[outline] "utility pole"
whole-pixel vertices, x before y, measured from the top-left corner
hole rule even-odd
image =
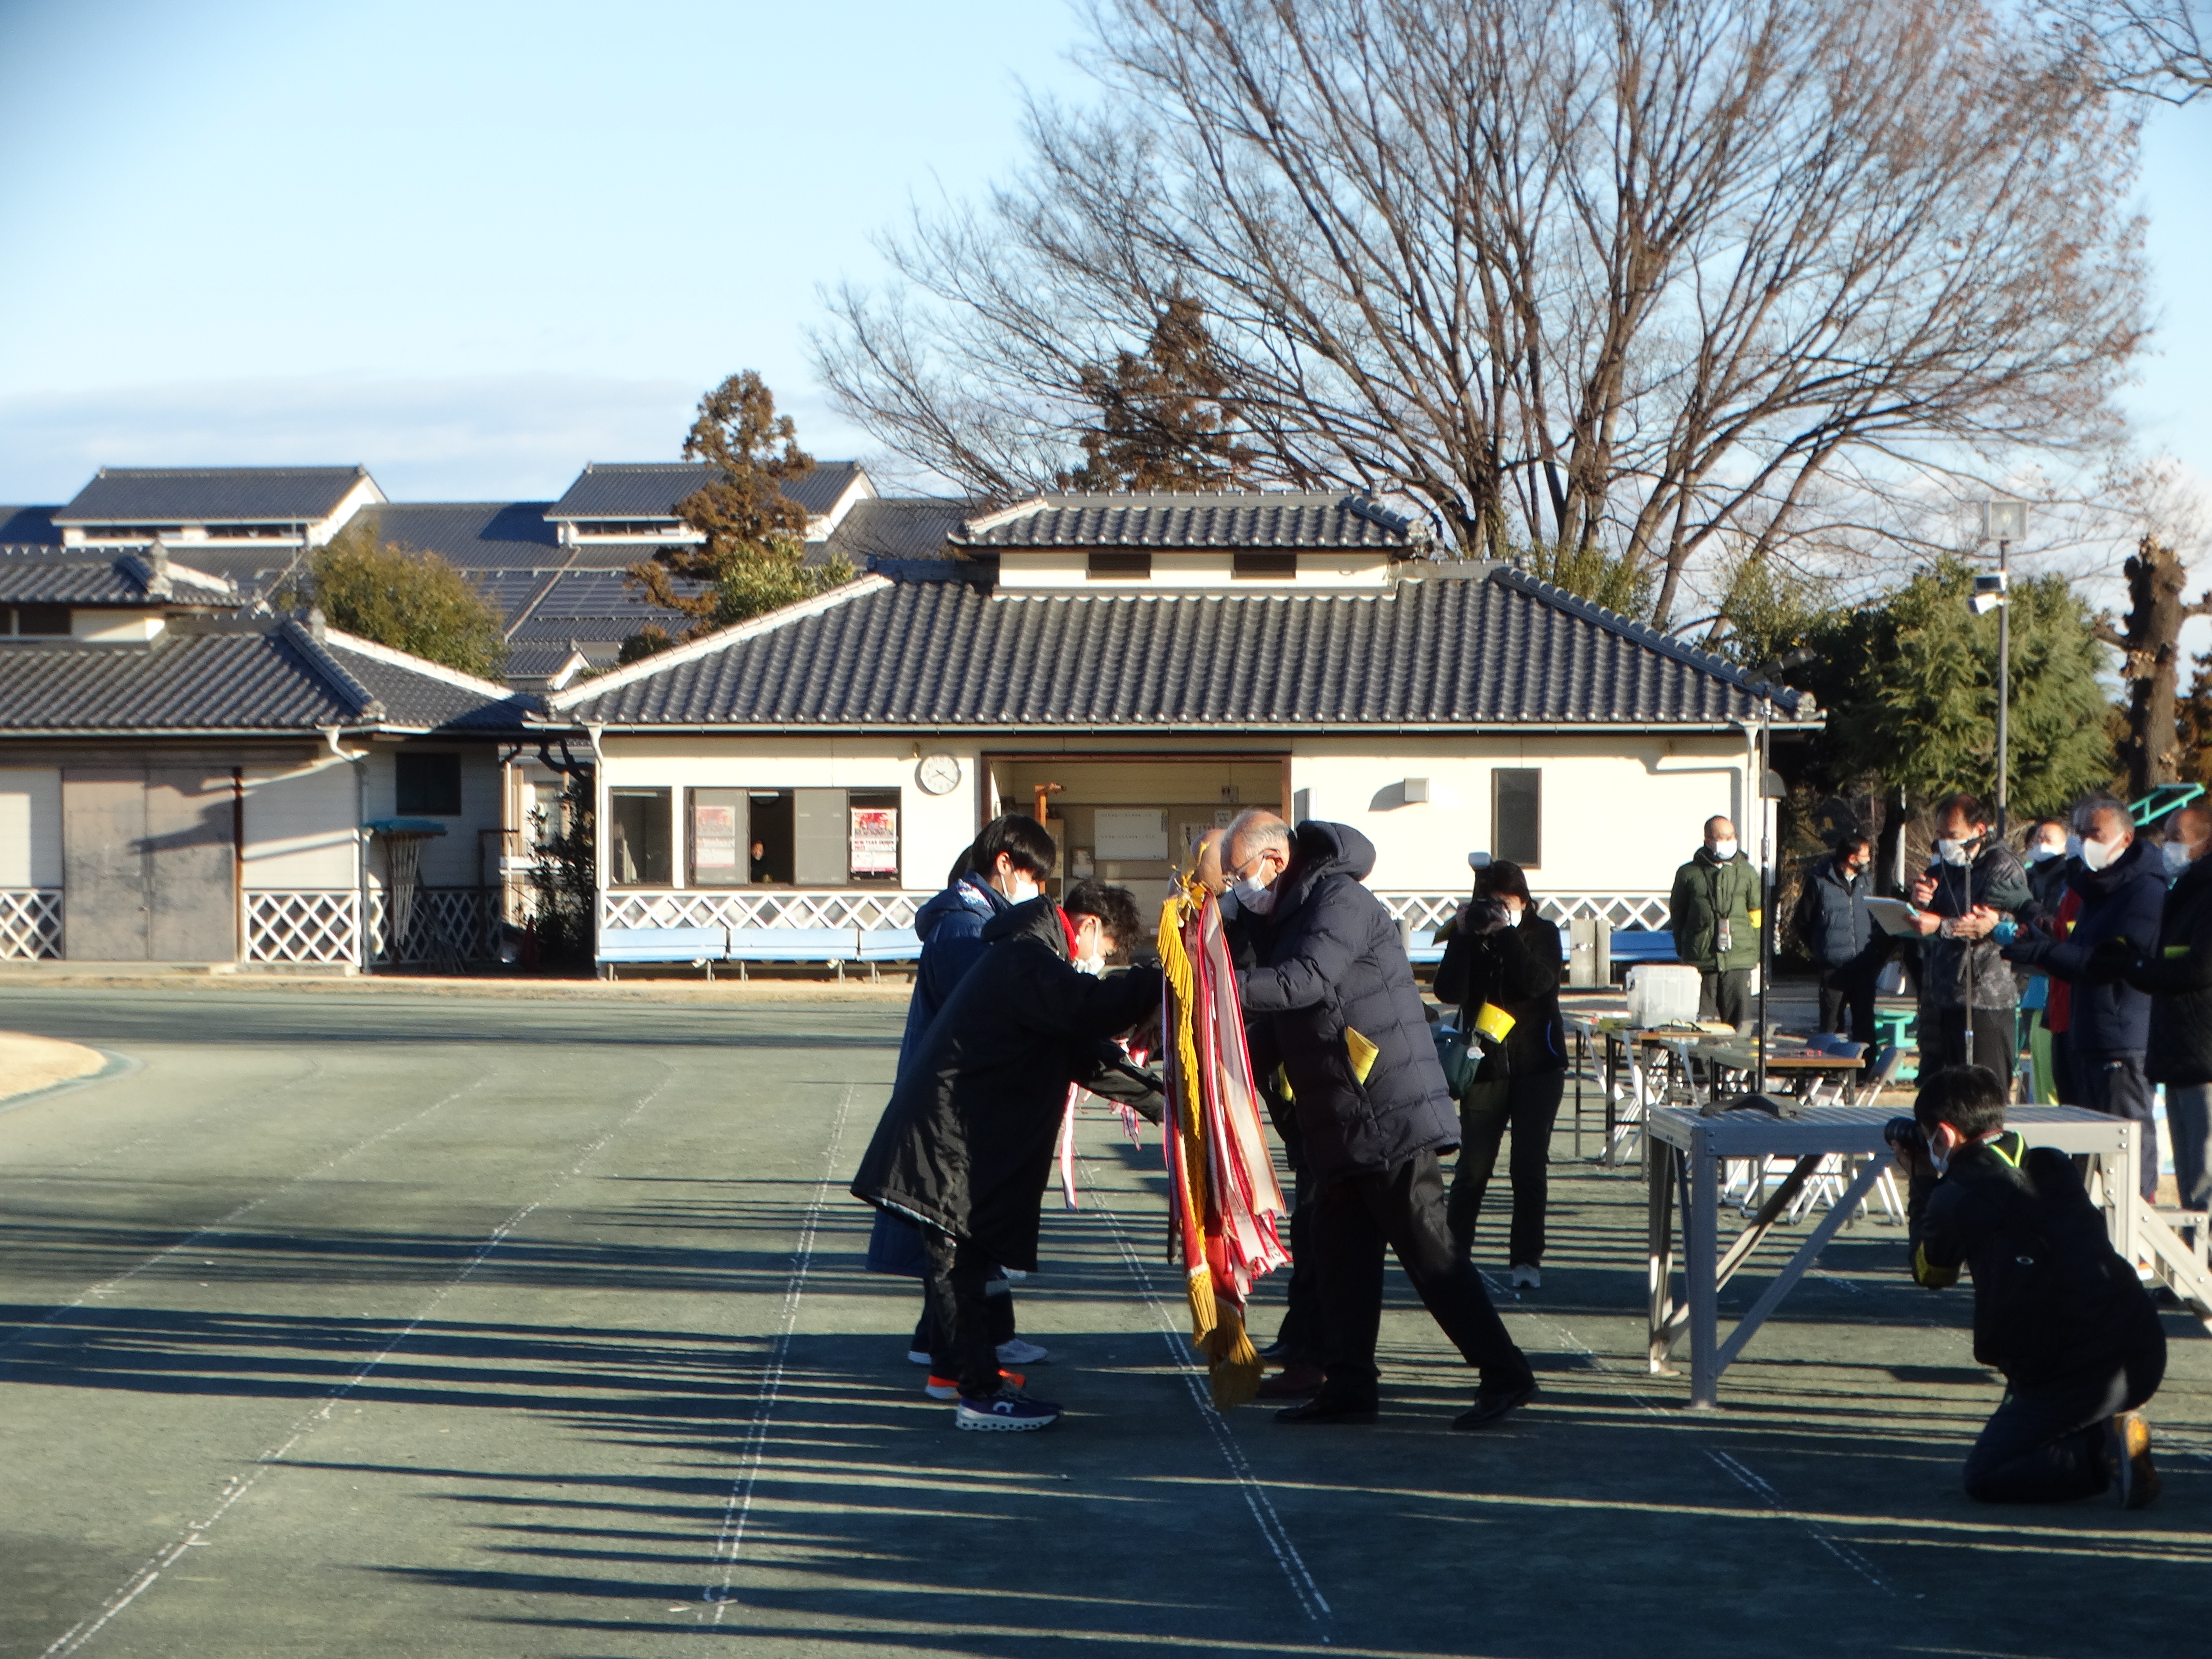
[[[2017,500],[1991,499],[1981,502],[1983,538],[1996,539],[1998,546],[1998,569],[1995,577],[1976,576],[1971,607],[1979,616],[1994,608],[1998,613],[1996,736],[1996,762],[1995,799],[1996,832],[2001,840],[2007,835],[2008,818],[2009,632],[2009,547],[2012,541],[2025,538],[2027,520],[2027,503]]]

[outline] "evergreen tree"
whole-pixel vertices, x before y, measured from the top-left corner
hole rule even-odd
[[[838,560],[811,567],[805,563],[805,509],[781,492],[782,483],[806,476],[815,463],[798,447],[792,417],[776,414],[772,393],[757,373],[748,370],[732,376],[705,395],[682,449],[685,459],[706,461],[713,468],[706,483],[677,506],[678,517],[704,537],[702,543],[659,548],[650,561],[629,567],[629,574],[652,602],[693,618],[685,637],[696,636],[812,596],[851,579],[851,568]],[[654,648],[647,629],[624,641],[625,661]],[[702,591],[684,592],[678,580],[707,585]]]
[[[1522,550],[1522,562],[1531,575],[1633,620],[1648,618],[1656,586],[1650,573],[1624,555],[1608,553],[1595,538],[1577,544],[1559,542],[1536,543]]]
[[[1239,487],[1256,459],[1254,451],[1231,435],[1231,407],[1223,400],[1230,382],[1218,365],[1199,302],[1179,295],[1168,301],[1141,355],[1121,351],[1111,364],[1090,364],[1079,374],[1079,396],[1099,410],[1099,423],[1079,441],[1086,460],[1059,478],[1063,489],[1086,491],[1194,491]]]
[[[501,612],[459,569],[435,553],[382,540],[375,514],[360,514],[308,559],[306,582],[289,584],[275,596],[281,605],[311,599],[337,629],[465,672],[494,679],[502,672],[507,655]]]

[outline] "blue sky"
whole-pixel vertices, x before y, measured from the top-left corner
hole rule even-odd
[[[487,498],[556,494],[584,460],[672,455],[701,389],[738,367],[762,370],[820,457],[865,453],[812,386],[805,344],[822,284],[878,271],[869,238],[919,197],[974,192],[1016,155],[1018,84],[1077,89],[1064,56],[1077,25],[1059,0],[849,0],[841,5],[337,3],[0,0],[9,109],[0,125],[0,198],[17,250],[0,272],[0,501],[62,501],[100,463],[363,462],[400,499]],[[2143,181],[2162,330],[2132,401],[2145,438],[2212,479],[2212,309],[2200,296],[2212,263],[2212,107],[2159,116]]]

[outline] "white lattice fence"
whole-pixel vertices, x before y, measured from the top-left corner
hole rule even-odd
[[[614,892],[603,895],[602,926],[611,927],[659,927],[720,925],[738,928],[854,927],[872,930],[911,927],[917,907],[933,895],[926,892],[877,890],[769,890],[711,894]]]
[[[63,895],[59,889],[0,890],[0,959],[43,959],[60,957],[62,945]]]
[[[1576,918],[1602,915],[1616,928],[1664,930],[1668,923],[1668,898],[1662,894],[1539,893],[1538,909],[1547,918],[1563,924]],[[1382,892],[1376,894],[1395,920],[1410,924],[1413,934],[1424,937],[1449,919],[1467,893]]]
[[[370,928],[377,949],[374,960],[384,963],[430,963],[448,957],[464,962],[488,955],[491,896],[471,889],[417,888],[406,936],[395,954],[388,933],[388,896],[380,889],[370,894]]]
[[[249,892],[246,896],[247,960],[254,962],[311,963],[351,963],[358,962],[361,937],[359,894],[352,890]]]

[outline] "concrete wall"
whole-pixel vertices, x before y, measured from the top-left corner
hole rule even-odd
[[[293,767],[250,767],[245,772],[243,886],[246,891],[343,890],[356,888],[356,785],[353,763],[327,754],[303,765]]]
[[[0,768],[0,889],[54,888],[61,885],[63,878],[61,779],[59,768]]]

